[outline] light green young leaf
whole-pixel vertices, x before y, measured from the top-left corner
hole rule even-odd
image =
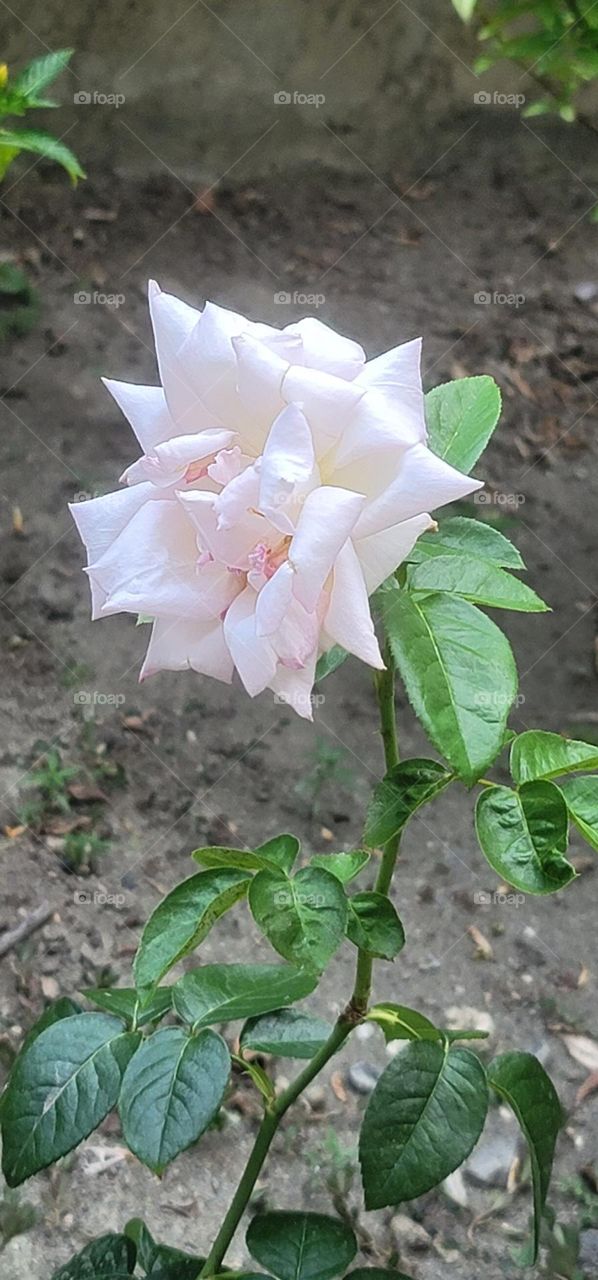
[[[598,775],[589,777],[577,777],[566,779],[559,784],[559,789],[563,795],[571,818],[582,835],[592,848],[598,851]]]
[[[487,1112],[488,1094],[485,1072],[478,1058],[467,1049],[450,1050],[448,1045],[417,1039],[408,1043],[402,1053],[392,1060],[375,1087],[366,1110],[360,1136],[360,1157],[366,1209],[376,1209],[416,1198],[439,1184],[466,1159],[480,1136]]]
[[[534,1230],[532,1247],[525,1261],[528,1266],[536,1261],[539,1247],[541,1221],[549,1185],[556,1140],[563,1121],[563,1112],[553,1084],[540,1062],[532,1054],[521,1052],[508,1052],[495,1059],[489,1066],[488,1079],[491,1086],[513,1110],[528,1142],[532,1171],[534,1207]]]
[[[212,1121],[220,1106],[230,1073],[230,1056],[224,1040],[211,1029],[190,1037],[182,1028],[164,1027],[145,1040],[125,1072],[119,1103],[124,1138],[131,1151],[154,1172],[160,1174],[175,1157],[198,1139]]]
[[[246,1243],[250,1254],[278,1280],[334,1280],[351,1263],[357,1251],[357,1242],[350,1227],[339,1219],[313,1213],[278,1212],[257,1215],[250,1224],[246,1236]]]
[[[339,645],[333,645],[329,650],[321,655],[316,665],[315,682],[318,683],[335,670],[344,662],[349,655],[347,651]]]
[[[280,868],[286,872],[291,870],[300,849],[299,841],[292,835],[284,834],[273,838],[254,850],[240,850],[218,846],[197,849],[191,855],[195,861],[207,868],[233,867],[252,872],[268,868],[273,869]]]
[[[286,959],[302,968],[321,973],[344,937],[347,917],[347,900],[342,887],[337,878],[322,868],[307,866],[290,879],[285,873],[263,870],[256,875],[249,887],[249,905],[256,922],[276,950]]]
[[[354,945],[371,955],[386,960],[392,961],[405,945],[405,933],[398,915],[390,899],[383,894],[372,891],[365,891],[348,898],[347,935]]]
[[[371,855],[363,849],[345,852],[315,855],[310,860],[310,865],[321,867],[333,874],[342,884],[347,884],[355,878],[367,864]]]
[[[441,458],[462,472],[469,473],[486,446],[499,419],[501,407],[501,397],[499,388],[490,376],[483,376],[463,378],[439,386],[428,392],[425,398],[426,417],[429,436],[429,447]]]
[[[576,876],[575,870],[566,857],[568,838],[568,816],[565,801],[559,789],[550,781],[540,780],[523,784],[518,792],[502,786],[491,786],[479,796],[476,808],[476,829],[481,848],[489,863],[501,878],[524,893],[545,894],[564,888]]]
[[[502,749],[508,715],[517,693],[517,673],[509,641],[490,619],[468,602],[439,593],[416,599],[407,592],[398,590],[388,594],[385,605],[384,623],[394,659],[413,707],[433,743],[465,782],[471,784],[481,776]]]
[[[67,48],[46,54],[32,60],[11,82],[12,89],[30,100],[30,105],[35,106],[40,93],[56,80],[59,75],[67,66],[74,53],[74,49]]]
[[[173,986],[174,1007],[181,1019],[196,1029],[221,1022],[257,1016],[289,1005],[311,993],[317,985],[317,977],[288,965],[259,965],[224,964],[220,965],[205,965],[187,974]]]
[[[72,151],[61,141],[42,131],[26,130],[10,130],[0,127],[0,158],[6,149],[16,149],[36,153],[48,160],[58,163],[66,170],[74,184],[86,175]]]
[[[246,893],[250,882],[247,874],[237,869],[213,869],[198,873],[179,884],[160,902],[146,923],[133,964],[136,984],[140,990],[150,988],[158,983],[170,968],[199,944],[217,920]]]
[[[530,587],[497,565],[479,561],[475,555],[461,554],[434,557],[409,569],[407,580],[408,589],[414,593],[444,592],[454,594],[473,603],[494,608],[502,608],[525,612],[546,612],[549,608]]]
[[[453,775],[444,766],[433,760],[422,758],[411,758],[403,761],[393,768],[375,788],[368,807],[363,841],[371,847],[381,847],[400,832],[417,809],[441,792],[452,779]]]
[[[477,0],[452,0],[453,5],[459,15],[464,22],[469,22],[475,11],[477,3]]]
[[[284,1009],[248,1020],[241,1032],[240,1043],[242,1048],[277,1056],[298,1059],[310,1059],[323,1045],[331,1034],[332,1026],[323,1020],[300,1010],[292,1009]]]
[[[570,772],[598,769],[598,747],[576,740],[566,738],[557,733],[534,730],[529,730],[517,736],[511,746],[510,767],[513,778],[516,783],[522,783],[539,779],[551,779]]]
[[[387,1043],[396,1039],[405,1040],[431,1040],[436,1041],[440,1039],[441,1033],[426,1016],[415,1010],[389,1002],[383,1002],[377,1004],[370,1009],[367,1015],[367,1020],[376,1022],[382,1029]]]
[[[421,563],[435,556],[460,555],[474,555],[478,560],[504,568],[516,570],[525,569],[525,564],[518,550],[505,536],[492,526],[478,520],[465,517],[454,517],[442,520],[436,532],[426,532],[419,537],[408,558],[410,563]]]
[[[84,1249],[71,1258],[69,1262],[53,1273],[52,1280],[127,1280],[134,1273],[136,1257],[135,1245],[132,1240],[122,1235],[109,1233],[91,1241]]]
[[[2,1111],[2,1166],[7,1185],[14,1187],[71,1151],[97,1127],[117,1102],[124,1070],[139,1044],[140,1036],[126,1031],[121,1021],[100,1013],[82,1013],[58,1021],[46,1027],[17,1059],[12,1071]]]

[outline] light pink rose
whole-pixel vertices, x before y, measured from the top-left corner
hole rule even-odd
[[[158,671],[190,669],[230,683],[235,668],[251,697],[268,687],[309,719],[316,659],[336,643],[377,669],[383,665],[367,598],[406,557],[431,518],[428,511],[464,496],[480,486],[436,457],[426,446],[419,340],[410,341],[368,362],[360,345],[310,317],[279,330],[208,303],[201,313],[151,284],[149,296],[161,386],[149,387],[109,381],[105,383],[131,424],[143,453],[124,473],[125,488],[70,508],[87,550],[94,618],[125,611],[155,619],[141,679]]]

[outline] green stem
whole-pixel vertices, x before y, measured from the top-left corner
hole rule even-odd
[[[253,1147],[231,1203],[209,1254],[197,1280],[217,1275],[248,1203],[279,1125],[286,1112],[342,1045],[356,1025],[362,1021],[367,1011],[372,985],[373,958],[360,949],[358,953],[354,987],[350,1002],[338,1019],[327,1041],[297,1076],[277,1098],[268,1104]],[[397,764],[399,758],[396,728],[394,696],[395,684],[394,664],[388,647],[385,653],[386,669],[375,676],[385,760],[387,770]],[[376,891],[388,895],[398,851],[398,835],[385,845],[376,883]]]

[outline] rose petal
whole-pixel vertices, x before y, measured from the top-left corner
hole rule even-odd
[[[232,659],[225,642],[223,624],[219,619],[208,622],[176,618],[161,618],[154,621],[149,645],[140,675],[140,681],[162,670],[180,671],[189,669],[231,684],[234,667]]]
[[[142,386],[106,379],[102,379],[104,385],[113,397],[130,424],[144,452],[147,453],[156,446],[176,434],[177,428],[170,414],[162,387]]]
[[[302,342],[305,364],[314,369],[319,369],[345,380],[351,381],[363,370],[365,362],[365,353],[360,344],[339,334],[333,329],[314,317],[309,317],[285,327],[284,333],[288,335],[300,335]]]
[[[354,540],[353,544],[361,566],[369,596],[403,562],[410,553],[417,539],[432,524],[430,515],[424,513],[364,538]]]
[[[365,501],[361,494],[328,486],[323,486],[310,492],[304,503],[293,540],[289,550],[289,560],[294,571],[293,593],[308,612],[314,611],[327,578],[341,549],[358,520]]]
[[[150,481],[157,486],[172,485],[183,479],[190,465],[195,462],[210,458],[233,441],[234,433],[220,429],[214,430],[204,430],[192,435],[181,435],[156,446],[150,453],[133,464],[124,472],[121,481],[133,484],[143,481]]]
[[[387,487],[373,502],[369,503],[359,520],[355,530],[357,540],[426,511],[433,511],[438,507],[462,498],[481,487],[481,482],[464,475],[437,457],[421,443],[407,450],[397,474]]]
[[[367,592],[360,563],[352,544],[347,541],[335,561],[330,603],[325,618],[326,633],[337,644],[375,668],[380,669],[384,667],[370,612]]]
[[[426,433],[423,390],[421,376],[421,357],[422,339],[418,338],[392,349],[367,363],[356,379],[360,386],[377,389],[385,395],[391,412],[395,412],[400,423],[401,431],[407,433],[413,442],[426,442]]]
[[[256,593],[251,587],[247,587],[237,598],[227,611],[224,621],[224,629],[225,639],[243,684],[250,696],[255,696],[268,686],[275,676],[277,664],[277,657],[269,639],[257,635],[256,630],[255,615]]]
[[[258,507],[285,535],[294,532],[299,503],[316,481],[317,474],[312,437],[307,420],[297,405],[288,405],[275,419],[267,439],[261,461]]]

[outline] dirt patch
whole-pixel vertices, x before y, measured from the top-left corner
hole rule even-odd
[[[171,175],[136,187],[96,176],[72,196],[34,173],[8,191],[0,223],[3,245],[24,253],[43,297],[43,321],[26,339],[5,348],[2,375],[1,699],[0,820],[13,834],[2,840],[0,926],[8,927],[47,897],[56,908],[53,919],[0,965],[0,1040],[14,1047],[53,991],[64,995],[112,976],[126,982],[140,926],[163,891],[190,871],[189,853],[197,844],[232,838],[251,844],[287,828],[297,832],[306,850],[350,847],[359,838],[364,804],[381,765],[368,672],[356,663],[327,681],[314,729],[272,702],[196,678],[164,675],[139,688],[136,680],[147,635],[122,616],[91,625],[81,549],[65,506],[78,495],[107,491],[136,453],[132,436],[99,382],[100,373],[137,381],[156,380],[144,292],[148,274],[196,304],[206,297],[281,325],[309,309],[363,340],[372,355],[423,331],[427,385],[464,373],[492,372],[504,390],[504,422],[480,472],[490,480],[488,514],[506,527],[528,562],[531,581],[555,608],[547,618],[505,619],[523,677],[516,725],[596,733],[595,607],[597,346],[598,314],[587,286],[598,279],[596,232],[582,216],[591,201],[593,153],[583,134],[556,128],[534,137],[525,125],[497,130],[491,118],[440,159],[421,182],[409,173],[388,181],[316,177],[217,190],[203,211]],[[579,845],[581,879],[562,896],[518,905],[476,903],[475,895],[496,885],[473,840],[470,797],[455,790],[411,825],[395,894],[409,942],[396,966],[378,966],[376,995],[403,999],[441,1019],[454,1004],[482,1011],[493,1021],[492,1051],[521,1046],[542,1051],[569,1108],[586,1073],[565,1051],[559,1032],[568,1026],[596,1036],[595,873]],[[11,1280],[44,1276],[92,1235],[144,1213],[158,1237],[200,1252],[208,1244],[252,1138],[257,1118],[249,1095],[240,1085],[227,1117],[225,1144],[212,1132],[158,1181],[123,1152],[113,1119],[54,1172],[38,1176],[23,1191],[40,1209],[36,1229],[10,1244],[2,1261]],[[346,1078],[348,1063],[384,1064],[385,1048],[376,1037],[354,1040],[322,1085],[288,1117],[258,1191],[270,1205],[326,1206],[350,1177],[363,1096]],[[424,1250],[404,1253],[402,1264],[420,1280],[451,1274],[459,1280],[516,1274],[510,1258],[512,1228],[526,1228],[528,1193],[503,1204],[500,1190],[468,1185],[465,1209],[438,1192],[409,1207],[431,1235]],[[30,771],[41,746],[53,745],[87,790],[76,811],[110,847],[99,851],[92,875],[76,877],[65,868],[65,831],[18,834]],[[597,1157],[592,1099],[572,1114],[561,1139],[552,1200],[565,1220],[578,1221],[578,1207],[563,1181]],[[202,946],[205,959],[269,955],[244,907],[226,918]],[[381,1262],[397,1247],[388,1212],[358,1219],[365,1256]],[[311,1004],[329,1017],[350,985],[352,955],[347,944]],[[409,709],[400,703],[402,753],[426,749]],[[493,959],[476,960],[471,924],[491,940]],[[308,295],[313,302],[276,301],[276,294]],[[15,506],[22,512],[23,532],[13,532]],[[360,1204],[357,1174],[347,1203]],[[230,1256],[243,1261],[241,1238]]]

